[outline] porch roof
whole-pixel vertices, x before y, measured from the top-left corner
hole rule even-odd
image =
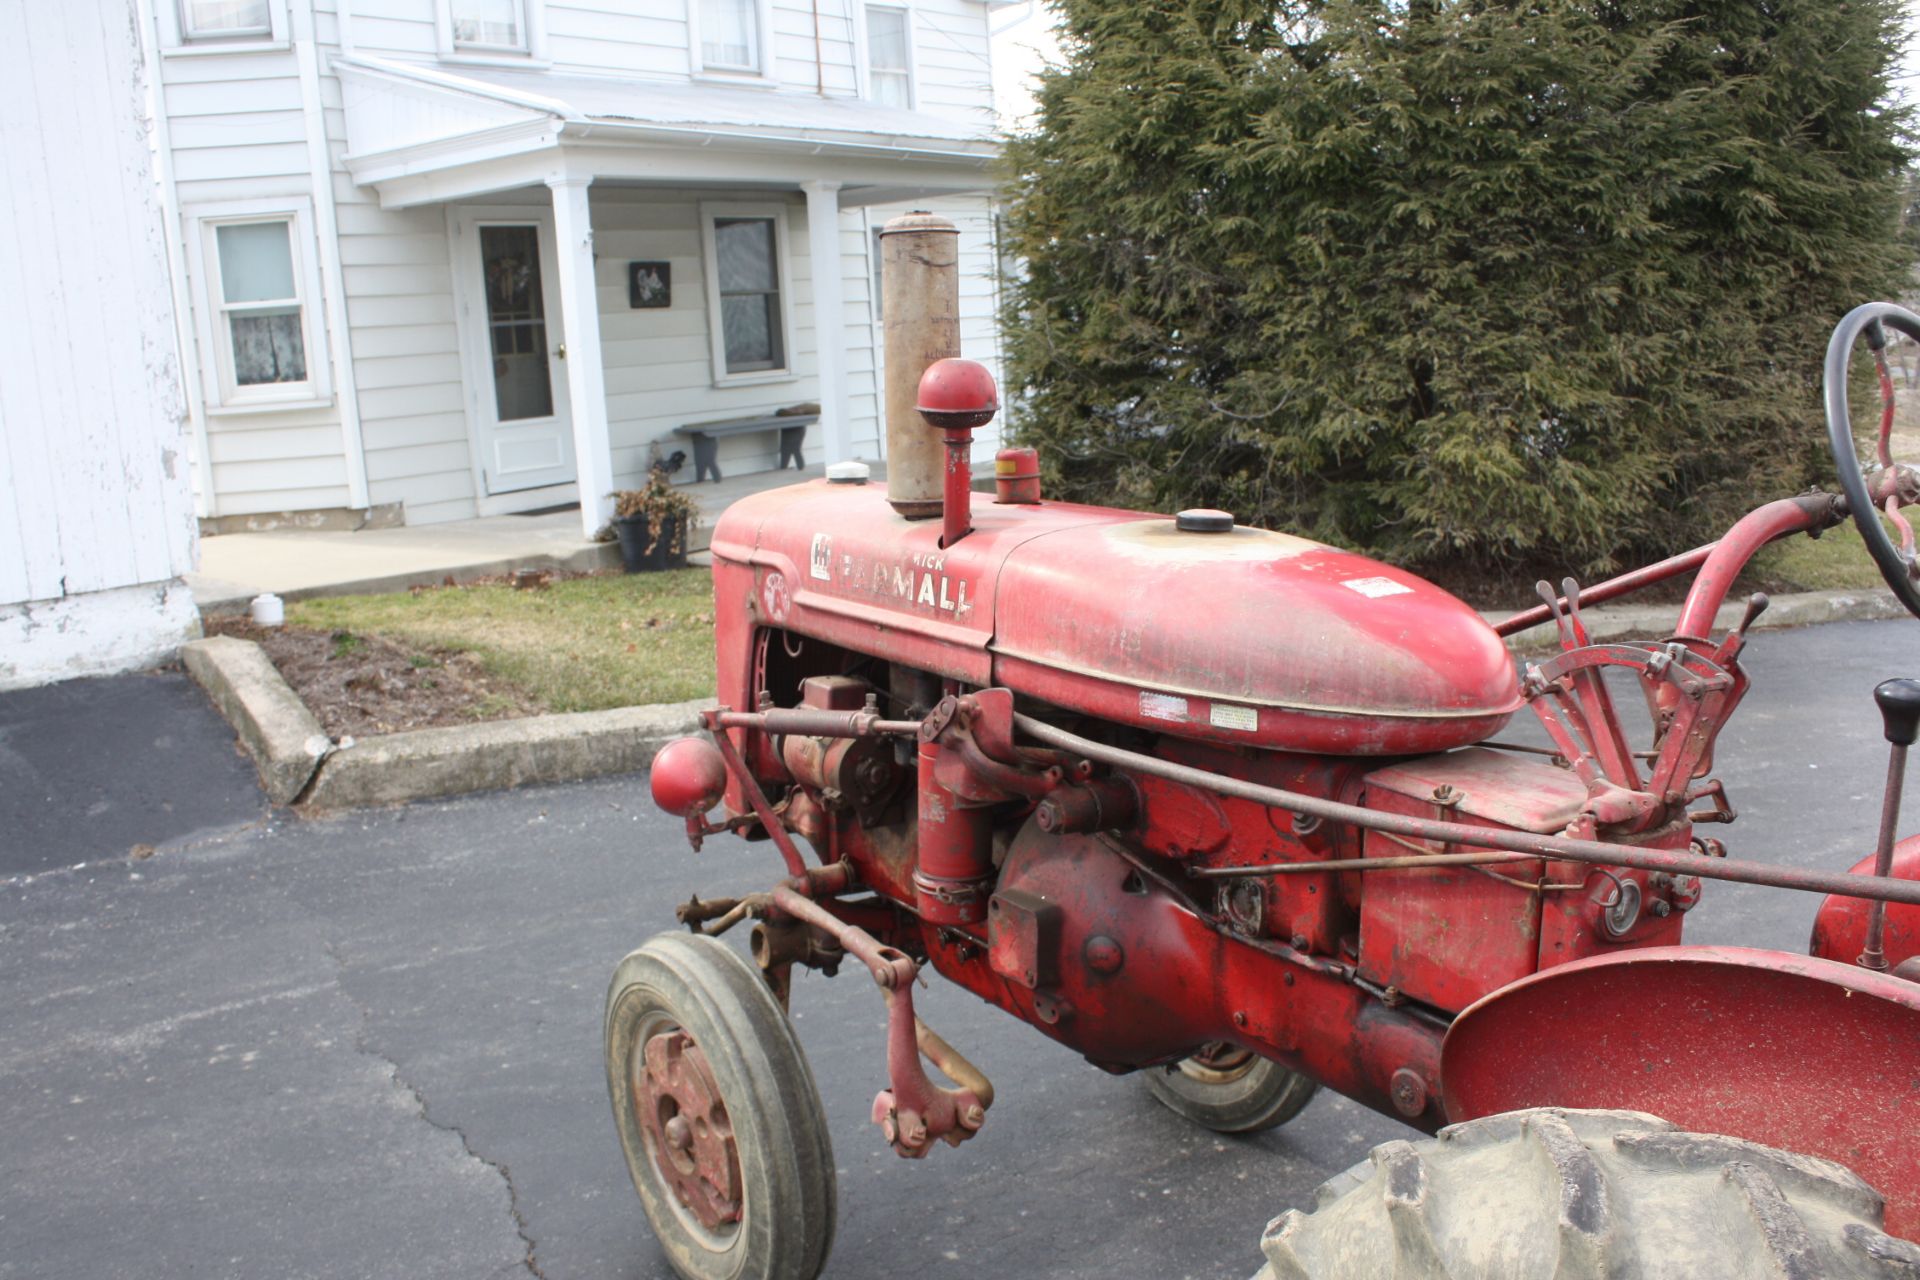
[[[696,184],[792,185],[813,180],[840,183],[842,205],[873,203],[918,194],[979,190],[991,185],[986,170],[1000,149],[986,118],[975,124],[927,112],[890,110],[865,101],[697,83],[627,81],[491,68],[463,68],[458,75],[429,66],[361,55],[334,60],[343,89],[348,145],[345,163],[356,183],[373,187],[389,208],[441,201],[537,183],[557,175]]]

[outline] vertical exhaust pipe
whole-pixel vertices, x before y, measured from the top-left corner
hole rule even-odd
[[[886,462],[888,501],[901,516],[915,520],[941,516],[945,449],[941,437],[927,429],[918,411],[918,390],[923,373],[938,360],[959,356],[958,229],[951,221],[926,211],[914,211],[888,221],[881,230],[884,337]]]

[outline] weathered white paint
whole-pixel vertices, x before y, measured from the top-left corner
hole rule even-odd
[[[557,307],[567,348],[565,364],[573,429],[583,535],[590,538],[612,516],[612,473],[607,421],[606,389],[595,278],[594,245],[588,190],[591,179],[559,175],[548,180],[552,195],[560,296]]]
[[[321,96],[318,47],[313,0],[294,0],[292,32],[298,64],[303,116],[303,132],[308,151],[309,177],[314,197],[316,249],[326,297],[317,306],[332,337],[330,350],[339,411],[350,504],[358,509],[369,506],[368,483],[342,268],[340,259],[336,208],[332,182],[332,165]]]
[[[19,6],[0,51],[0,147],[14,177],[0,222],[0,296],[16,300],[0,322],[0,689],[149,662],[197,628],[197,618],[178,578],[193,565],[194,537],[191,485],[160,205],[145,131],[146,97],[139,14],[132,0],[103,0],[100,4]]]
[[[182,644],[201,636],[200,618],[190,590],[178,580],[103,590],[56,599],[0,604],[0,691],[37,686],[70,678],[117,673],[154,666],[172,659]]]
[[[852,457],[846,411],[847,387],[844,336],[844,306],[840,237],[839,182],[811,181],[801,184],[806,195],[812,290],[812,310],[815,317],[820,437],[827,464]],[[830,323],[837,317],[841,324]]]

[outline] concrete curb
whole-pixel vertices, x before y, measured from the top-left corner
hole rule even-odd
[[[699,712],[714,705],[711,700],[533,717],[394,734],[360,740],[327,756],[302,803],[313,811],[334,810],[643,771],[666,742],[699,731]]]
[[[190,642],[180,649],[184,665],[234,730],[254,762],[264,791],[272,804],[289,805],[307,785],[332,744],[315,717],[276,670],[260,645],[230,637],[211,637]]]
[[[1755,626],[1755,631],[1783,629],[1828,622],[1881,620],[1909,616],[1891,593],[1879,589],[1857,590],[1837,589],[1774,596]],[[1680,612],[1679,604],[1651,605],[1627,604],[1581,610],[1591,641],[1606,642],[1636,639],[1662,639],[1669,635]],[[1559,648],[1555,625],[1550,621],[1507,638],[1508,649],[1521,654],[1545,654]],[[1715,618],[1714,636],[1722,635],[1739,623],[1747,605],[1744,597],[1724,604]],[[1482,613],[1495,623],[1510,613]]]

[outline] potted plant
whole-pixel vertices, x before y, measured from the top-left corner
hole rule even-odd
[[[611,495],[616,509],[610,524],[619,543],[625,570],[631,573],[682,567],[686,564],[688,536],[698,523],[698,508],[693,498],[672,484],[663,468],[651,468],[646,486],[640,489],[616,490]]]

